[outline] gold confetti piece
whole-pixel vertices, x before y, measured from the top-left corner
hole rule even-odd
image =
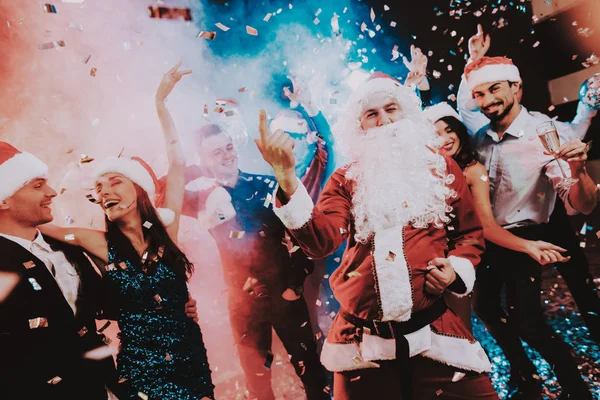
[[[56,14],[57,12],[56,8],[54,5],[50,4],[43,4],[42,6],[45,13],[52,13]]]
[[[92,162],[93,160],[94,162],[94,158],[92,158],[84,154],[82,154],[80,158],[79,163],[83,164]]]
[[[116,270],[116,268],[114,264],[115,263],[112,263],[105,266],[105,268],[106,271],[111,271]]]
[[[166,362],[167,361],[170,361],[171,360],[171,356],[168,352],[165,357]]]
[[[239,92],[241,93],[246,92],[247,88],[246,90],[246,87],[241,87],[243,88],[238,89],[238,93]]]
[[[212,31],[202,31],[198,33],[197,38],[202,38],[210,40],[214,40],[216,37],[216,32]]]
[[[29,281],[35,291],[41,291],[42,289],[42,288],[39,284],[35,279],[36,278],[29,277],[31,278],[28,278]]]
[[[192,21],[191,10],[188,8],[174,8],[154,6],[148,6],[148,13],[151,19],[152,18]]]
[[[244,237],[245,233],[245,231],[230,231],[229,238],[232,239],[240,239]]]
[[[372,7],[370,10],[370,18],[373,23],[375,19],[375,13]]]
[[[345,228],[341,227],[339,229],[340,234],[343,235],[347,233],[347,230]]]
[[[295,252],[300,249],[300,247],[296,245],[297,246],[293,246],[289,251],[290,254]]]
[[[358,271],[352,271],[347,274],[345,274],[349,277],[359,277],[363,275]]]
[[[36,266],[35,262],[33,261],[28,261],[24,263],[23,264],[26,269],[30,269]]]
[[[153,224],[151,222],[147,221],[146,220],[143,224],[143,228],[144,227],[148,229],[150,229],[151,228]]]
[[[361,376],[357,376],[352,378],[351,377],[350,382],[354,382],[360,380],[361,378]]]
[[[42,328],[46,328],[49,327],[47,318],[43,317],[36,317],[38,318],[29,319],[29,328],[32,329]]]
[[[229,30],[230,28],[219,22],[215,24],[218,28],[225,32]]]
[[[396,257],[396,254],[391,251],[389,251],[388,255],[385,260],[388,261],[394,261]]]
[[[362,364],[362,359],[358,356],[356,356],[352,358],[353,362],[358,366],[358,365]]]
[[[67,241],[71,241],[75,240],[75,235],[73,234],[68,234],[64,236],[64,239]]]
[[[453,382],[457,382],[463,379],[466,375],[465,373],[457,371],[456,370],[453,376],[452,381]]]
[[[162,299],[160,295],[158,294],[157,294],[152,297],[159,303],[163,302],[162,301]]]
[[[361,23],[360,28],[361,32],[364,32],[367,28],[367,27],[366,23],[362,22],[362,25]]]
[[[47,381],[48,384],[55,385],[61,382],[62,380],[63,379],[59,376],[56,376]]]
[[[500,321],[505,324],[507,323],[507,319],[503,318],[500,318]]]
[[[88,332],[87,326],[86,328],[85,326],[81,328],[78,332],[79,336],[82,337]]]
[[[321,300],[317,299],[315,303],[317,307],[321,307],[322,305],[322,304]]]
[[[118,384],[120,384],[125,382],[129,379],[125,378],[122,378],[118,380]]]
[[[433,75],[435,79],[439,79],[441,77],[441,73],[439,71],[435,70],[433,70],[432,75]]]
[[[268,22],[272,16],[272,15],[273,14],[270,13],[266,14],[266,15],[263,20],[266,22]]]
[[[128,266],[126,262],[122,261],[118,263],[119,268],[122,270],[127,270],[128,268]]]
[[[165,247],[166,246],[162,245],[161,246],[160,245],[157,253],[158,257],[162,258],[164,254]]]
[[[147,251],[145,251],[142,256],[141,260],[142,264],[145,263],[149,254],[149,252]]]
[[[96,75],[97,69],[98,68],[92,67],[90,71],[90,75],[93,77],[97,76]]]
[[[139,397],[143,400],[149,400],[149,396],[142,392],[138,392],[138,397]]]
[[[438,396],[441,396],[443,394],[443,390],[442,389],[439,389],[435,392],[436,396],[440,397]]]
[[[536,41],[533,45],[532,47],[535,48],[539,46],[540,42],[541,41]]]
[[[534,282],[535,280],[535,278],[534,277],[530,277],[531,282]]]
[[[247,34],[255,36],[259,35],[258,34],[258,30],[252,27],[247,25],[246,28],[246,30]]]
[[[40,50],[44,50],[62,47],[65,47],[65,42],[61,40],[59,41],[54,41],[46,43],[40,44],[39,43],[38,47]]]
[[[321,332],[317,332],[315,335],[315,339],[318,340],[322,337],[322,333]]]
[[[113,357],[114,353],[112,348],[108,347],[108,345],[102,345],[100,346],[87,352],[82,356],[86,359],[95,360],[101,360],[106,358]]]

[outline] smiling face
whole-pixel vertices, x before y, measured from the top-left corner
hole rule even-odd
[[[133,182],[121,174],[117,173],[107,173],[99,177],[96,183],[96,193],[101,207],[110,221],[114,221],[119,219],[132,212],[136,212],[137,208],[137,193],[136,188]]]
[[[364,104],[366,105],[359,118],[361,127],[363,131],[376,127],[378,127],[399,121],[402,117],[402,112],[397,100],[387,92],[376,92],[366,97]]]
[[[472,92],[473,96],[482,112],[492,121],[499,121],[509,114],[516,102],[516,96],[519,90],[520,85],[516,82],[499,81],[481,84],[475,87]]]
[[[0,208],[8,212],[11,219],[18,222],[24,226],[33,227],[53,221],[51,206],[52,200],[57,194],[55,190],[49,186],[46,179],[35,179],[28,183],[1,204]]]
[[[225,179],[238,174],[238,162],[239,158],[230,137],[224,133],[221,132],[216,134],[205,137],[198,145],[197,149],[201,160],[201,164],[209,172],[211,176],[217,179]]]
[[[438,120],[434,125],[439,136],[444,139],[444,143],[441,149],[442,154],[453,157],[459,152],[461,144],[460,140],[457,134],[446,122],[442,120]]]

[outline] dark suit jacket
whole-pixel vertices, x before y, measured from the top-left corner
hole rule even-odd
[[[54,399],[69,400],[92,399],[107,399],[104,386],[114,387],[117,379],[112,357],[94,361],[84,358],[83,353],[103,345],[102,338],[96,332],[95,316],[102,307],[102,280],[81,250],[45,237],[53,249],[63,251],[67,259],[78,271],[81,283],[76,305],[77,315],[73,313],[54,278],[44,263],[20,245],[0,236],[0,272],[15,273],[19,278],[17,285],[0,304],[0,396],[4,399]],[[30,321],[39,317],[47,319],[48,327],[30,328]],[[47,382],[56,376],[62,380],[54,385]],[[34,278],[39,287],[35,289],[29,278]]]

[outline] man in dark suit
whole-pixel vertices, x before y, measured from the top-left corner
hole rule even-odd
[[[0,392],[3,399],[25,399],[98,400],[107,398],[106,386],[115,391],[117,377],[113,360],[103,341],[103,336],[97,332],[95,318],[102,302],[102,280],[80,248],[62,244],[42,236],[36,227],[52,220],[50,204],[57,193],[46,183],[47,166],[33,155],[20,152],[9,144],[0,141]],[[100,349],[93,353],[87,353],[95,349]]]

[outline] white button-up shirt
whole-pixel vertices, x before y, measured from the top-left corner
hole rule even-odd
[[[50,246],[44,239],[39,230],[34,241],[0,233],[0,236],[4,237],[20,245],[45,263],[51,274],[53,274],[56,281],[64,296],[74,313],[76,312],[76,302],[80,286],[80,278],[77,270],[67,260],[63,252],[52,250]]]
[[[558,189],[557,184],[563,180],[558,163],[552,156],[544,155],[544,149],[537,135],[536,128],[541,122],[530,114],[523,106],[520,113],[500,139],[497,134],[489,124],[478,131],[473,137],[474,146],[482,163],[486,168],[489,175],[491,204],[496,222],[507,229],[543,223],[547,223],[554,208],[557,192],[565,204],[567,212],[572,215],[577,213],[568,200],[568,189]],[[569,163],[559,160],[568,178],[570,176]],[[557,128],[562,141],[566,140],[561,135],[560,127]]]

